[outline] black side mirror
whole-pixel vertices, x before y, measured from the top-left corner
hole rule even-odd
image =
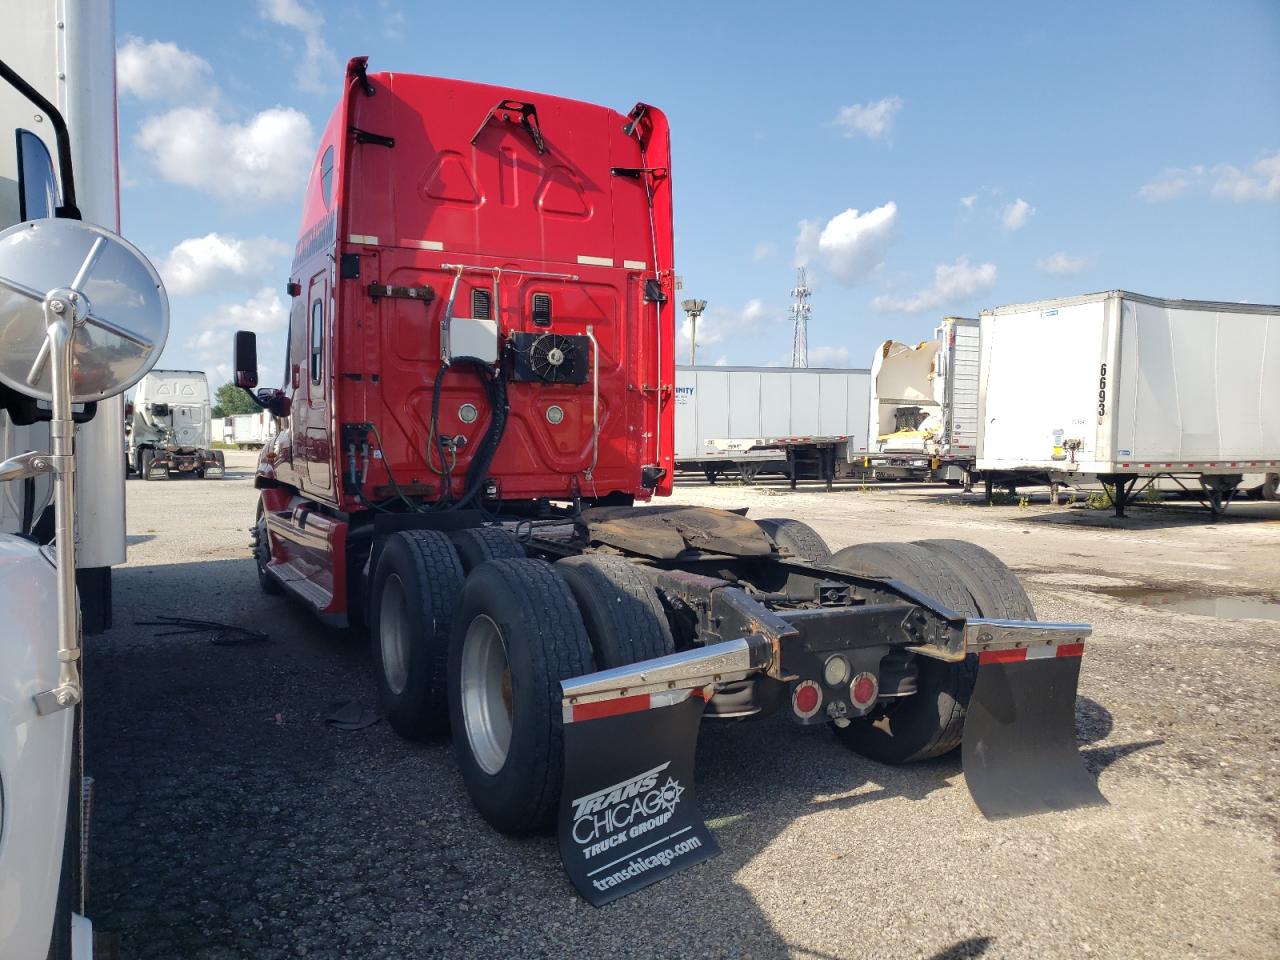
[[[256,334],[250,331],[239,331],[235,334],[233,366],[235,373],[235,386],[251,391],[258,386],[258,368],[256,344]]]

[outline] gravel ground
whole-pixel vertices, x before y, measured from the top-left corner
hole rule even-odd
[[[811,522],[835,548],[862,541],[956,536],[991,547],[1022,574],[1042,619],[1090,619],[1096,632],[1085,659],[1076,719],[1084,754],[1111,806],[990,824],[975,811],[954,758],[899,769],[878,766],[839,748],[825,731],[774,721],[704,725],[697,764],[702,806],[724,855],[599,911],[580,902],[562,873],[553,837],[513,840],[491,831],[470,807],[447,742],[405,743],[384,724],[344,733],[323,723],[335,702],[377,703],[365,637],[321,626],[284,599],[260,594],[247,548],[254,503],[250,455],[230,452],[226,481],[129,482],[130,562],[116,573],[116,629],[88,643],[88,770],[96,779],[89,913],[100,931],[113,931],[125,958],[664,957],[939,958],[1273,957],[1280,953],[1280,889],[1276,865],[1280,621],[1216,619],[1155,603],[1157,589],[1196,599],[1235,595],[1280,601],[1280,504],[1240,504],[1216,525],[1187,505],[1137,511],[1134,520],[1042,504],[988,508],[948,487],[840,488],[831,493],[681,483],[678,502],[749,507],[752,517],[790,515]],[[135,624],[165,614],[210,618],[268,632],[267,643],[231,646]]]

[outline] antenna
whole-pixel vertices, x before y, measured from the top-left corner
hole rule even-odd
[[[793,349],[791,367],[796,368],[808,368],[807,333],[807,323],[812,309],[808,301],[812,291],[807,285],[805,268],[800,266],[797,270],[797,284],[790,293],[794,301],[789,309],[793,320]]]

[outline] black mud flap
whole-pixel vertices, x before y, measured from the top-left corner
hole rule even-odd
[[[966,714],[962,746],[963,769],[969,790],[981,812],[992,820],[1107,803],[1078,751],[1075,736],[1075,705],[1083,644],[1067,644],[1028,651],[1023,649],[981,653],[977,680]]]
[[[573,708],[578,715],[564,726],[565,774],[558,825],[560,853],[566,870],[577,890],[592,906],[602,906],[720,853],[719,847],[700,816],[694,789],[694,757],[704,701],[694,696],[669,706],[635,709],[647,698],[631,697]],[[634,712],[599,714],[631,706]]]

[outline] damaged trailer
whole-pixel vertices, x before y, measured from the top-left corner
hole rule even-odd
[[[979,322],[973,318],[945,317],[934,331],[934,338],[912,346],[887,340],[876,350],[871,369],[870,421],[866,448],[850,449],[850,461],[860,460],[865,472],[878,479],[943,480],[953,484],[970,484],[977,450],[979,361]]]
[[[979,452],[977,466],[989,486],[999,482],[1104,483],[1117,515],[1159,477],[1200,496],[1215,517],[1227,507],[1247,474],[1263,493],[1280,460],[1280,306],[1163,299],[1115,290],[1088,295],[1007,306],[982,312]]]
[[[645,505],[672,492],[675,441],[674,276],[669,131],[662,111],[641,102],[626,113],[550,95],[401,73],[370,73],[358,57],[317,150],[288,291],[292,299],[287,362],[280,389],[259,388],[254,333],[236,334],[235,381],[280,421],[280,432],[258,459],[252,547],[263,590],[288,594],[328,623],[367,625],[384,714],[394,730],[411,739],[451,734],[457,763],[473,804],[496,830],[519,835],[558,825],[565,870],[586,900],[600,905],[710,857],[718,848],[698,813],[692,774],[700,721],[785,714],[798,724],[830,726],[837,741],[878,761],[901,764],[961,749],[970,792],[985,815],[1006,816],[1105,802],[1074,748],[1074,702],[1088,625],[1040,623],[1014,574],[985,549],[955,540],[861,544],[835,553],[804,523],[694,507]]]

